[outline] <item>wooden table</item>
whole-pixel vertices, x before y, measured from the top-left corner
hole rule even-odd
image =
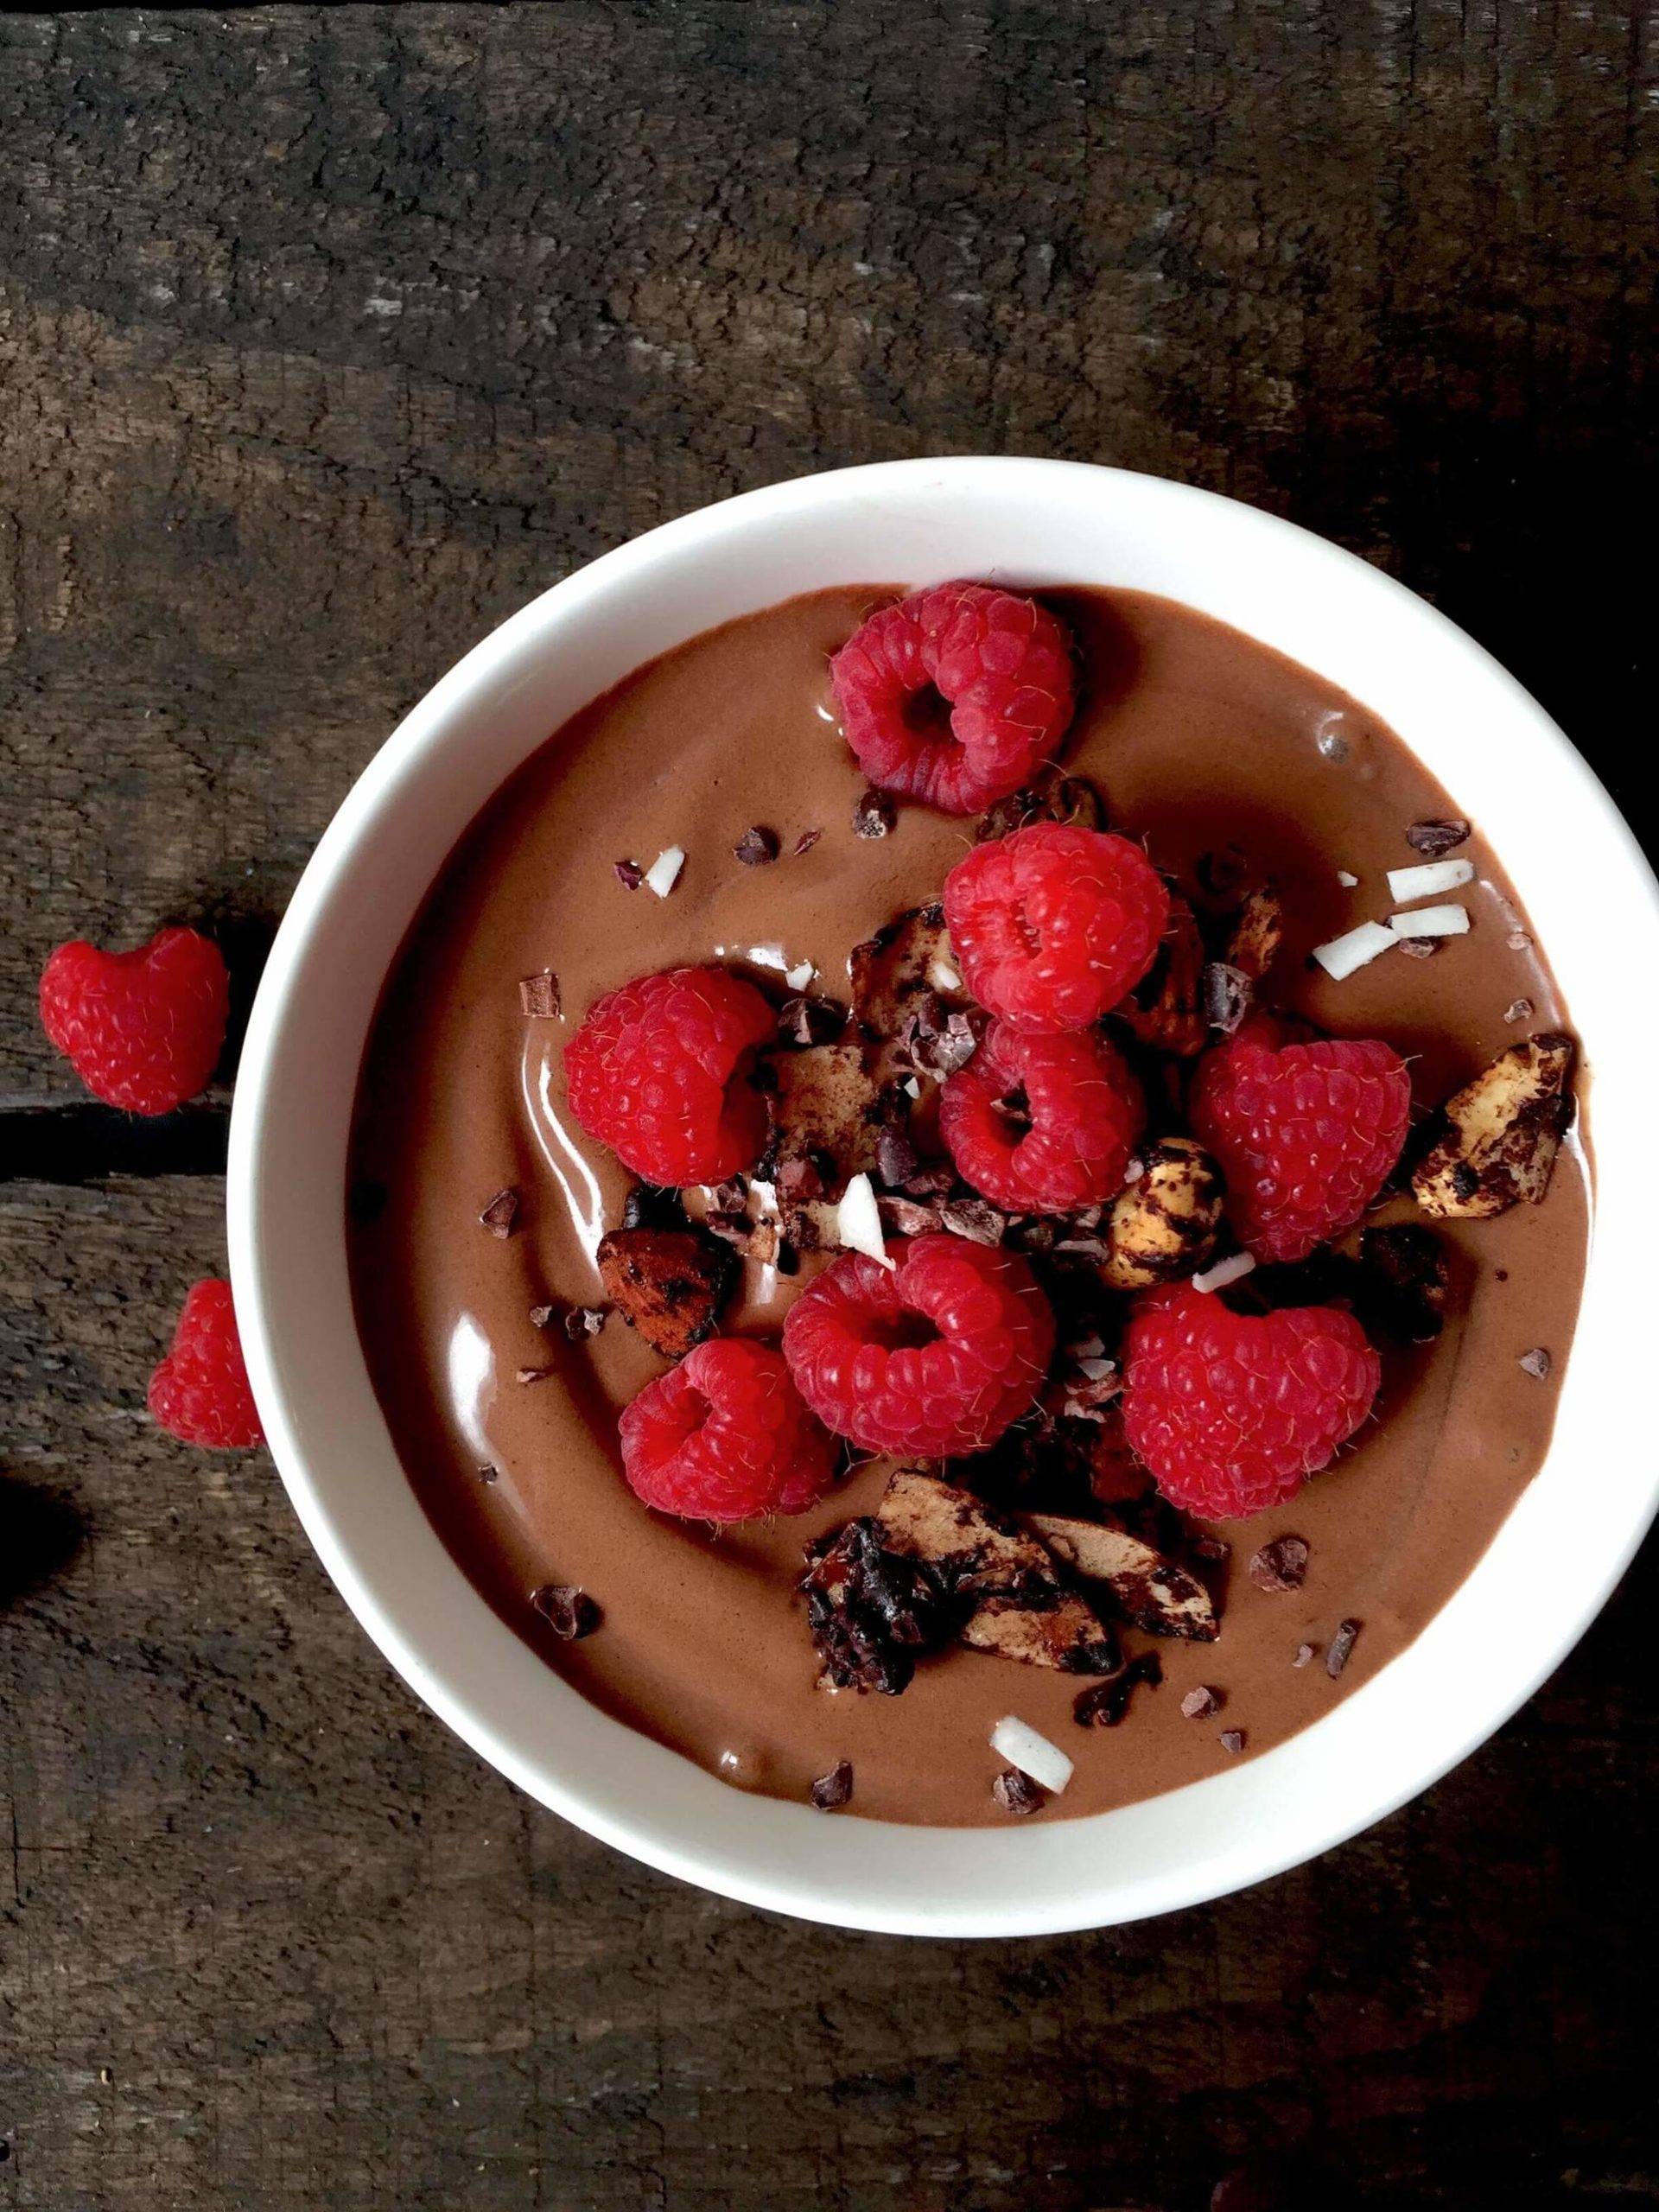
[[[846,1937],[773,1921],[643,1872],[526,1802],[415,1705],[326,1586],[264,1459],[194,1456],[146,1426],[141,1389],[187,1282],[221,1263],[224,1096],[154,1130],[89,1109],[35,1027],[34,977],[63,937],[134,940],[168,917],[216,916],[249,969],[328,814],[400,713],[486,627],[591,554],[709,499],[824,465],[949,450],[1109,459],[1230,491],[1328,532],[1428,594],[1509,662],[1632,801],[1652,767],[1654,105],[1641,0],[978,0],[568,1],[556,7],[92,13],[0,18],[0,963],[4,1800],[0,1827],[0,2208],[674,2208],[674,2211],[1195,2209],[1240,2161],[1288,2152],[1290,2177],[1226,2202],[1452,2208],[1649,2202],[1659,2197],[1649,2066],[1655,1799],[1650,1557],[1550,1686],[1486,1748],[1422,1800],[1326,1859],[1206,1910],[1086,1938],[981,1946]]]

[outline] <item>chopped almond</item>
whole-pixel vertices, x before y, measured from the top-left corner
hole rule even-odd
[[[1116,1522],[1096,1522],[1055,1515],[1023,1515],[1023,1525],[1037,1536],[1055,1558],[1083,1580],[1105,1584],[1127,1618],[1136,1626],[1152,1633],[1205,1642],[1213,1641],[1220,1632],[1209,1592],[1196,1575]]]
[[[1425,1211],[1438,1217],[1483,1218],[1499,1214],[1521,1199],[1537,1205],[1546,1194],[1561,1135],[1571,1119],[1573,1104],[1570,1082],[1576,1047],[1564,1033],[1546,1033],[1501,1052],[1486,1070],[1448,1099],[1436,1118],[1434,1140],[1413,1174],[1413,1192]]]

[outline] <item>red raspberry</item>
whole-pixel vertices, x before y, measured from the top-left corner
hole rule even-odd
[[[694,1348],[679,1364],[641,1390],[620,1416],[620,1441],[626,1479],[646,1505],[687,1518],[734,1522],[773,1513],[794,1514],[814,1503],[830,1486],[835,1472],[834,1441],[802,1402],[780,1352],[751,1338],[716,1337]]]
[[[156,1424],[186,1443],[218,1449],[247,1448],[263,1443],[263,1429],[250,1388],[237,1326],[231,1286],[222,1280],[208,1279],[195,1284],[188,1294],[169,1351],[152,1372],[148,1390],[148,1408]]]
[[[988,1009],[1027,1033],[1049,1033],[1085,1028],[1118,1002],[1150,968],[1170,918],[1170,893],[1141,849],[1121,836],[1065,824],[1039,823],[974,848],[947,875],[944,897],[950,939],[969,992]]]
[[[224,1043],[230,993],[225,963],[216,945],[189,928],[174,927],[162,930],[146,945],[127,953],[106,953],[79,939],[59,947],[48,961],[40,982],[39,1009],[46,1033],[95,1096],[113,1106],[146,1116],[163,1115],[201,1091],[211,1080]]]
[[[1116,1047],[1098,1031],[1051,1037],[1023,1035],[1003,1022],[993,1022],[969,1064],[945,1082],[939,1100],[940,1134],[960,1174],[978,1191],[1008,1212],[1058,1212],[1105,1201],[1121,1191],[1130,1154],[1145,1123],[1144,1103],[1139,1085]]]
[[[801,1395],[830,1428],[870,1451],[938,1458],[984,1450],[1033,1403],[1052,1357],[1055,1331],[1051,1309],[1026,1263],[1018,1255],[939,1232],[890,1245],[893,1269],[864,1255],[845,1254],[819,1275],[792,1306],[784,1326],[784,1352]]]
[[[1259,1316],[1235,1313],[1220,1297],[1179,1283],[1139,1300],[1123,1341],[1125,1387],[1122,1400],[1126,1434],[1169,1501],[1205,1518],[1242,1518],[1294,1496],[1306,1477],[1321,1470],[1366,1419],[1378,1388],[1381,1363],[1356,1319],[1339,1306],[1287,1307]]]
[[[1073,715],[1075,691],[1071,640],[1058,619],[1032,601],[984,586],[957,582],[920,592],[871,616],[833,658],[830,669],[848,741],[871,784],[958,815],[975,812],[1015,791],[1058,747]]]
[[[1298,1261],[1359,1219],[1397,1161],[1408,1131],[1411,1081],[1403,1062],[1388,1045],[1371,1039],[1279,1044],[1280,1029],[1268,1019],[1248,1022],[1235,1039],[1206,1052],[1198,1065],[1189,1101],[1190,1124],[1199,1141],[1217,1156],[1227,1178],[1229,1214],[1241,1239],[1257,1258],[1268,1262]]]
[[[757,988],[719,967],[686,967],[643,977],[605,995],[593,1007],[566,1046],[564,1060],[570,1109],[585,1131],[608,1146],[633,1173],[663,1186],[717,1182],[753,1166],[767,1141],[766,1100],[748,1079],[753,1051],[776,1035],[777,1016]]]

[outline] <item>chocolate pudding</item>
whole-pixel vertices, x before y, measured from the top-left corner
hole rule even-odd
[[[890,1469],[859,1468],[804,1515],[713,1530],[648,1511],[621,1477],[617,1414],[665,1364],[617,1314],[573,1342],[562,1317],[606,1303],[593,1255],[621,1214],[633,1180],[568,1114],[562,1046],[597,996],[648,970],[709,960],[741,965],[781,1001],[786,969],[844,998],[851,948],[938,892],[976,824],[901,804],[888,835],[855,834],[863,778],[839,734],[826,664],[887,588],[809,594],[702,636],[641,669],[552,735],[467,830],[423,906],[390,979],[367,1047],[356,1116],[349,1233],[359,1329],[387,1424],[419,1497],[454,1556],[501,1618],[590,1700],[734,1785],[799,1802],[842,1760],[854,1769],[850,1815],[944,1825],[1001,1824],[991,1727],[1014,1713],[1075,1760],[1075,1777],[1038,1817],[1090,1815],[1174,1788],[1267,1749],[1323,1717],[1408,1644],[1475,1566],[1545,1453],[1579,1302],[1590,1216],[1585,1155],[1569,1135],[1542,1203],[1433,1225],[1450,1265],[1451,1295],[1437,1342],[1384,1345],[1375,1420],[1291,1504],[1213,1530],[1230,1553],[1209,1566],[1222,1626],[1213,1643],[1122,1631],[1128,1653],[1155,1649],[1163,1683],[1135,1688],[1117,1726],[1077,1726],[1078,1679],[956,1646],[923,1661],[902,1696],[824,1690],[798,1591],[804,1546],[874,1508]],[[1079,642],[1084,680],[1064,766],[1098,788],[1109,818],[1182,884],[1235,847],[1271,874],[1283,898],[1287,937],[1264,995],[1335,1035],[1383,1038],[1409,1059],[1415,1109],[1426,1114],[1517,1039],[1566,1027],[1567,1011],[1497,856],[1472,833],[1468,931],[1417,957],[1395,950],[1338,982],[1308,961],[1311,949],[1392,909],[1384,873],[1418,862],[1405,830],[1458,810],[1398,738],[1351,697],[1247,638],[1176,604],[1131,592],[1045,593]],[[750,1261],[723,1325],[773,1334],[814,1262],[791,1276]],[[547,1586],[579,1586],[603,1618],[573,1641],[531,1603]],[[1300,1586],[1262,1589],[1247,1562],[1286,1535],[1308,1547]],[[626,878],[677,846],[685,862],[666,898]],[[561,1012],[521,1008],[520,978],[556,973]],[[479,1221],[493,1194],[512,1188],[518,1205],[503,1236]],[[778,854],[746,865],[734,850],[756,825],[776,835]],[[1375,1224],[1421,1218],[1404,1192],[1367,1217]]]

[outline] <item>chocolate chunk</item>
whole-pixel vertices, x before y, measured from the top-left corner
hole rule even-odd
[[[512,1234],[519,1204],[519,1196],[516,1188],[506,1186],[497,1192],[489,1200],[478,1217],[479,1222],[498,1238],[505,1239]]]
[[[1087,1727],[1116,1727],[1124,1719],[1134,1689],[1141,1683],[1153,1688],[1162,1682],[1162,1666],[1155,1653],[1145,1650],[1128,1661],[1117,1673],[1080,1694],[1074,1704],[1073,1717],[1078,1725]]]
[[[899,1033],[898,1064],[941,1081],[966,1065],[978,1048],[984,1019],[961,1008],[947,1008],[937,996],[930,993],[928,1001],[912,1007]]]
[[[1306,1542],[1295,1535],[1286,1535],[1264,1545],[1251,1556],[1247,1570],[1250,1581],[1257,1589],[1268,1592],[1291,1592],[1300,1587],[1305,1579],[1309,1553]]]
[[[798,836],[792,849],[794,856],[800,856],[810,851],[822,837],[823,832],[821,829],[813,829],[804,832]]]
[[[807,1550],[808,1568],[799,1586],[806,1599],[809,1629],[823,1665],[821,1681],[827,1687],[898,1695],[910,1684],[918,1656],[946,1644],[954,1634],[963,1607],[924,1565],[885,1548],[876,1521],[868,1516],[849,1522],[836,1536],[822,1538]]]
[[[1181,1700],[1180,1709],[1183,1715],[1190,1719],[1208,1718],[1220,1709],[1222,1701],[1217,1692],[1208,1686],[1198,1686],[1188,1691]]]
[[[1230,1754],[1237,1754],[1243,1751],[1246,1739],[1244,1732],[1236,1728],[1220,1732],[1219,1740],[1224,1749]]]
[[[534,1592],[531,1603],[561,1640],[573,1642],[583,1639],[598,1629],[603,1618],[600,1606],[585,1591],[575,1586],[546,1585]]]
[[[982,1198],[952,1200],[940,1208],[940,1225],[949,1233],[972,1243],[994,1247],[1001,1243],[1008,1224],[1008,1217]]]
[[[1171,896],[1169,922],[1152,966],[1116,1011],[1141,1042],[1156,1050],[1191,1058],[1204,1048],[1207,1032],[1202,1005],[1205,950],[1191,906],[1178,893]]]
[[[645,870],[632,859],[620,859],[613,863],[615,874],[623,886],[631,891],[639,888],[644,880]]]
[[[532,1306],[529,1310],[528,1317],[532,1326],[539,1330],[546,1330],[559,1309],[550,1303]]]
[[[1359,1242],[1361,1275],[1356,1283],[1354,1302],[1366,1327],[1408,1344],[1432,1342],[1441,1332],[1448,1288],[1447,1265],[1433,1233],[1419,1224],[1403,1224],[1364,1230]]]
[[[1547,1349],[1541,1346],[1535,1346],[1520,1357],[1518,1364],[1528,1375],[1540,1380],[1548,1378],[1552,1370],[1552,1356]]]
[[[526,1017],[542,1019],[558,1017],[561,1011],[561,994],[556,976],[550,969],[521,978],[518,986],[521,1011]]]
[[[1405,832],[1407,843],[1430,860],[1439,859],[1466,841],[1470,835],[1470,823],[1465,819],[1421,820],[1410,825]]]
[[[377,1220],[384,1210],[389,1193],[384,1182],[371,1177],[359,1177],[353,1181],[348,1192],[348,1211],[352,1219],[359,1225],[368,1226]]]
[[[1234,843],[1199,855],[1193,871],[1203,894],[1211,901],[1230,899],[1240,887],[1249,866],[1249,858],[1242,848]]]
[[[1027,1815],[1039,1810],[1046,1803],[1047,1793],[1036,1782],[1016,1768],[1006,1767],[994,1779],[991,1789],[994,1800],[1001,1810],[1015,1816]]]
[[[873,839],[886,837],[896,824],[896,809],[893,798],[887,793],[870,788],[861,794],[854,809],[853,827],[855,834],[861,838]]]
[[[1357,1619],[1347,1618],[1339,1623],[1325,1656],[1325,1671],[1332,1680],[1341,1675],[1348,1662],[1363,1625]]]
[[[604,1327],[609,1309],[600,1306],[587,1305],[571,1307],[564,1314],[562,1325],[567,1339],[573,1343],[586,1341],[598,1335]]]
[[[1291,1663],[1294,1669],[1300,1669],[1305,1668],[1316,1655],[1317,1647],[1310,1643],[1304,1643],[1300,1645]]]
[[[1203,1534],[1194,1539],[1191,1547],[1193,1555],[1211,1563],[1225,1562],[1230,1556],[1230,1547],[1223,1540],[1211,1535]]]
[[[1435,957],[1440,950],[1446,940],[1440,938],[1408,937],[1401,940],[1398,949],[1406,957],[1417,960],[1426,960]]]
[[[499,1469],[493,1465],[486,1464],[478,1466],[476,1471],[479,1481],[486,1484],[493,1484],[499,1478]]]
[[[1520,996],[1512,1001],[1505,1010],[1504,1020],[1508,1022],[1527,1021],[1532,1018],[1535,1011],[1533,1001],[1529,997]]]
[[[662,1228],[684,1228],[688,1223],[681,1192],[676,1188],[640,1182],[632,1186],[624,1202],[621,1226],[630,1229],[645,1226]]]
[[[795,1156],[781,1160],[777,1171],[775,1186],[780,1201],[793,1204],[823,1198],[824,1192],[823,1178],[816,1162],[808,1156]]]
[[[1050,822],[1100,830],[1105,827],[1106,810],[1098,790],[1082,778],[1061,776],[1044,785],[1022,788],[995,803],[981,818],[976,829],[976,843],[1003,838],[1033,823]]]
[[[853,1794],[853,1766],[844,1758],[813,1782],[810,1788],[810,1801],[814,1808],[822,1811],[836,1810],[849,1802]]]
[[[606,1233],[594,1255],[605,1291],[625,1320],[664,1358],[677,1359],[713,1334],[734,1271],[734,1254],[701,1227],[674,1230],[625,1227]]]
[[[804,1047],[833,1041],[845,1028],[848,1009],[836,999],[802,995],[788,997],[780,1010],[779,1026],[780,1038],[785,1042]]]
[[[529,1386],[554,1378],[559,1372],[555,1366],[549,1364],[539,1366],[522,1366],[517,1370],[516,1381],[519,1385]]]
[[[901,1196],[881,1194],[878,1197],[878,1211],[884,1232],[897,1236],[910,1237],[939,1230],[942,1225],[940,1209],[937,1206]]]
[[[755,824],[747,830],[734,849],[734,857],[745,866],[754,867],[770,864],[778,859],[780,849],[779,840],[774,830]]]
[[[1201,995],[1205,1018],[1211,1027],[1230,1036],[1239,1028],[1250,1009],[1253,995],[1253,983],[1242,969],[1225,962],[1206,963],[1201,977]]]
[[[1517,926],[1510,931],[1506,938],[1506,945],[1512,950],[1523,950],[1531,947],[1533,939],[1529,932],[1523,928]]]
[[[879,1179],[891,1188],[898,1188],[906,1185],[916,1171],[919,1163],[914,1148],[900,1131],[885,1125],[878,1130],[876,1136],[876,1162]]]

